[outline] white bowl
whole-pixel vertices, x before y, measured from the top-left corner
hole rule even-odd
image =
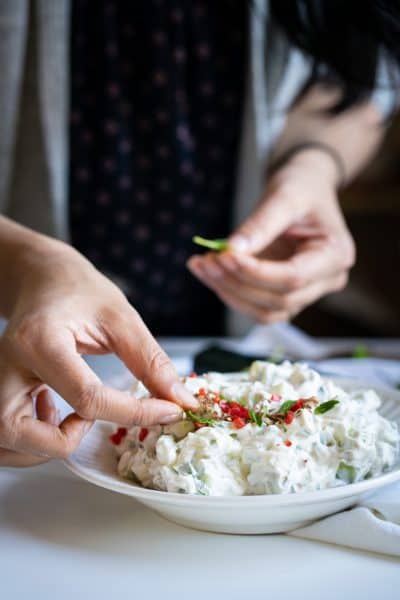
[[[171,493],[147,489],[123,479],[117,475],[117,458],[114,450],[107,437],[114,427],[107,423],[97,422],[85,438],[76,452],[65,463],[70,470],[87,481],[104,488],[133,497],[167,519],[188,527],[216,532],[240,534],[256,534],[286,532],[305,525],[317,519],[342,510],[354,505],[381,487],[400,480],[400,462],[390,471],[378,477],[352,484],[313,492],[250,496],[212,497]],[[373,386],[383,401],[379,412],[384,416],[400,424],[400,392],[381,387]],[[332,378],[345,389],[371,387],[356,381]]]

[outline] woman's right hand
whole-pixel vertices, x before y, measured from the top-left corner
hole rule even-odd
[[[182,417],[182,408],[196,408],[197,403],[180,381],[168,357],[154,339],[137,313],[117,287],[93,267],[84,257],[67,245],[41,236],[41,245],[31,252],[22,252],[13,266],[18,273],[11,278],[18,282],[10,305],[8,325],[0,341],[0,466],[27,466],[41,463],[53,458],[65,458],[73,452],[95,419],[109,420],[124,426],[160,424],[172,422]],[[105,386],[82,358],[81,354],[105,354],[110,352],[117,354],[133,374],[144,383],[153,396],[147,400],[136,400],[132,395]],[[47,385],[51,387],[71,405],[73,412],[60,422]]]

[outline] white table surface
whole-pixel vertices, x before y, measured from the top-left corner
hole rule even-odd
[[[292,598],[323,599],[398,599],[400,595],[400,561],[390,557],[279,535],[265,536],[234,536],[193,531],[168,522],[130,498],[90,485],[72,475],[58,462],[27,470],[3,469],[0,473],[0,598],[10,600],[84,599],[113,600],[120,598],[144,599],[171,598],[246,600]],[[113,357],[96,357],[90,363],[104,379],[121,371],[120,363]],[[192,351],[198,342],[184,344],[177,343],[167,346],[172,354]]]

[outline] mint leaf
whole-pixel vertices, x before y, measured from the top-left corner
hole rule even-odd
[[[328,401],[321,404],[314,409],[314,414],[323,414],[330,410],[339,403],[339,400],[333,399]]]
[[[190,411],[186,411],[186,415],[193,421],[203,424],[208,425],[212,425],[215,421],[214,419],[200,416],[195,414]]]
[[[228,249],[228,243],[226,239],[216,239],[212,240],[204,238],[200,236],[195,236],[191,239],[195,244],[217,251],[222,251]]]
[[[286,415],[286,414],[292,407],[298,401],[292,401],[288,400],[288,401],[283,402],[279,409],[279,414],[281,414]]]

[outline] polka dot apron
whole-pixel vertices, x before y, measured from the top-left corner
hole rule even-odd
[[[224,333],[224,309],[217,297],[190,274],[185,265],[188,258],[200,249],[193,245],[192,236],[196,234],[211,238],[227,236],[231,228],[232,207],[243,104],[247,43],[247,18],[248,2],[232,0],[169,0],[107,1],[73,0],[71,19],[70,175],[69,180],[71,242],[102,271],[120,281],[130,300],[156,335],[218,335]]]

